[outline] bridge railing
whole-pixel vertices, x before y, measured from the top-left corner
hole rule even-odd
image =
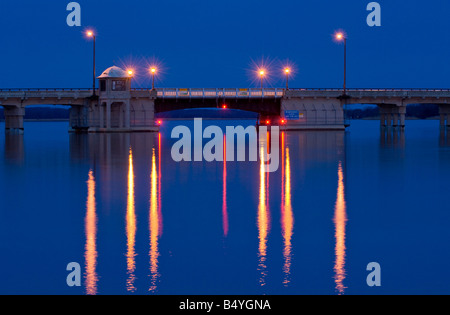
[[[449,92],[450,90],[450,89],[444,88],[349,88],[345,91],[350,92],[373,92],[371,91],[378,92],[400,91],[404,92],[415,91],[434,92]],[[291,91],[324,91],[339,92],[343,92],[343,88],[295,88],[293,89],[288,89]]]
[[[163,88],[157,89],[159,97],[220,97],[224,96],[229,97],[259,97],[263,96],[268,97],[283,97],[285,90],[281,88],[273,88],[255,89],[251,88],[247,89],[232,89],[228,88],[212,89],[193,89],[171,88]],[[381,92],[390,91],[401,91],[405,92],[412,91],[437,92],[450,92],[450,88],[349,88],[346,92],[352,92],[377,91]],[[0,88],[0,92],[47,92],[70,91],[92,91],[92,88]],[[342,92],[343,88],[292,88],[288,91],[319,91]],[[149,88],[132,88],[133,91],[149,91]]]
[[[2,88],[1,87],[0,92],[50,92],[69,91],[92,91],[92,88]]]
[[[192,89],[188,88],[184,89],[180,88],[162,88],[157,90],[157,94],[159,98],[280,98],[284,96],[284,89],[273,88],[259,89],[231,89],[227,88],[219,89]],[[150,89],[131,89],[137,91],[144,91]]]

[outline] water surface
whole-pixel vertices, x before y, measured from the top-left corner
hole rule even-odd
[[[173,141],[169,135],[174,126],[193,122],[174,121],[165,123],[160,133],[138,134],[68,135],[68,123],[25,123],[25,136],[4,136],[4,124],[0,124],[0,189],[2,196],[0,212],[0,259],[1,294],[247,294],[392,294],[449,293],[450,271],[447,265],[450,257],[450,205],[448,199],[450,171],[450,143],[436,121],[408,121],[405,133],[391,132],[381,133],[377,121],[354,121],[348,132],[284,132],[280,137],[280,169],[275,173],[266,174],[260,162],[173,162],[170,152]],[[76,261],[82,266],[82,288],[69,288],[66,284],[66,265]],[[366,283],[366,265],[376,261],[382,266],[382,288],[369,288]],[[219,125],[251,124],[251,121],[208,121]]]

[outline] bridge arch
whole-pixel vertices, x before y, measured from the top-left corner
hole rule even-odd
[[[260,98],[262,99],[237,99],[223,98],[207,99],[209,98],[201,99],[161,99],[159,98],[155,100],[155,114],[163,113],[173,111],[187,109],[222,108],[225,106],[228,109],[233,109],[255,113],[264,116],[280,116],[281,110],[281,98],[266,99]]]

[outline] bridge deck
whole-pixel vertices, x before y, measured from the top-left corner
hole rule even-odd
[[[214,89],[199,89],[161,88],[157,90],[157,97],[164,99],[188,98],[199,99],[236,98],[240,99],[253,98],[281,98],[287,95],[291,97],[337,97],[342,95],[342,89],[317,88],[299,89],[292,89],[288,90],[275,88],[255,89],[232,89],[228,88]],[[391,88],[387,89],[377,88],[369,88],[361,89],[348,89],[347,94],[354,98],[373,97],[431,98],[450,98],[450,89],[403,89]],[[9,89],[0,89],[0,99],[17,98],[78,98],[89,97],[92,93],[92,89],[86,88],[77,89],[73,88],[11,88]],[[142,88],[135,88],[130,92],[150,92],[152,89]]]

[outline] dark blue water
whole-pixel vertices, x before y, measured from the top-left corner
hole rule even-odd
[[[286,132],[281,135],[280,168],[277,173],[263,174],[260,162],[174,162],[171,157],[171,129],[184,121],[165,122],[160,134],[68,135],[68,123],[25,123],[25,136],[4,136],[4,125],[0,124],[0,189],[1,193],[0,224],[0,294],[7,294],[273,294],[387,294],[450,293],[450,210],[449,192],[450,166],[450,143],[436,121],[408,121],[405,133],[381,133],[377,121],[355,121],[347,132]],[[66,265],[77,261],[82,267],[82,287],[68,288]],[[368,288],[366,267],[371,261],[381,264],[382,287]],[[222,125],[251,124],[247,121],[221,121]]]

